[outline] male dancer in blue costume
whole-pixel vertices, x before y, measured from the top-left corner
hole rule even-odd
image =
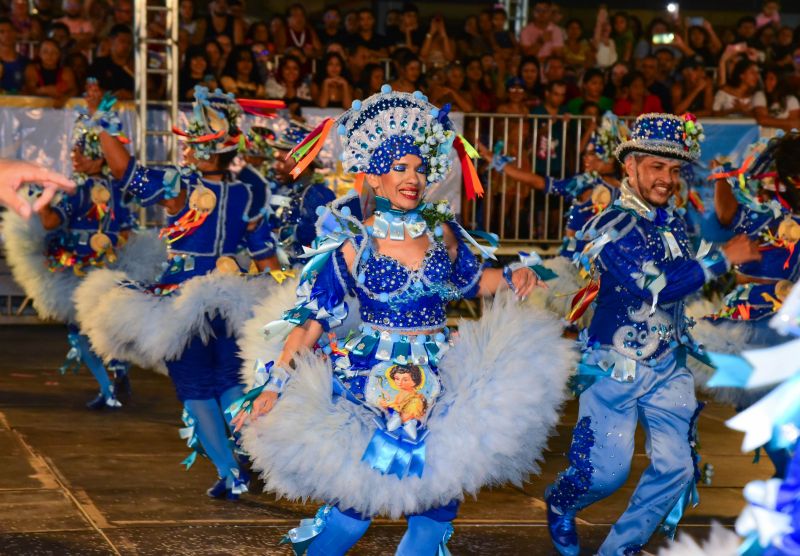
[[[650,462],[634,492],[628,507],[618,519],[598,552],[601,556],[637,554],[669,514],[668,526],[674,527],[694,489],[692,431],[697,409],[693,379],[685,364],[687,352],[694,349],[684,313],[684,299],[733,265],[759,259],[756,245],[743,236],[736,237],[721,248],[694,254],[687,236],[684,219],[674,214],[669,203],[677,188],[681,165],[699,158],[696,128],[686,124],[691,120],[664,114],[647,114],[636,119],[631,139],[620,144],[616,153],[628,176],[621,185],[619,200],[584,227],[583,234],[592,239],[584,251],[584,262],[591,261],[601,280],[594,316],[586,333],[582,334],[584,353],[578,372],[585,388],[580,395],[580,411],[569,454],[570,465],[546,491],[549,530],[555,547],[562,555],[577,555],[580,549],[574,520],[578,511],[616,491],[627,480],[634,446],[634,434],[640,414],[647,433]]]

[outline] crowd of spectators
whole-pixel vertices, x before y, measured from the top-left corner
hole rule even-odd
[[[459,20],[439,14],[423,19],[416,5],[408,3],[400,10],[389,10],[379,23],[370,8],[344,12],[333,4],[311,19],[303,4],[294,4],[285,12],[262,20],[247,14],[242,0],[211,0],[205,14],[196,13],[196,2],[180,1],[180,100],[189,101],[198,82],[246,97],[283,98],[296,114],[305,106],[348,107],[352,100],[376,92],[385,81],[400,91],[424,90],[435,104],[450,103],[456,111],[513,114],[593,114],[611,110],[623,117],[654,111],[693,112],[700,115],[755,117],[762,124],[787,129],[800,126],[800,108],[795,92],[800,90],[800,29],[782,25],[778,1],[765,0],[760,14],[741,16],[733,27],[714,26],[706,19],[665,12],[645,22],[628,13],[599,8],[593,22],[566,18],[561,6],[546,0],[532,0],[528,25],[514,31],[504,8],[489,4],[483,10]],[[120,99],[133,98],[133,0],[35,0],[10,0],[0,18],[0,88],[3,92],[52,97],[57,106],[82,93],[87,77],[93,77]],[[155,12],[146,24],[153,38],[165,37],[164,12]],[[148,63],[153,69],[164,66],[164,51],[156,46],[149,51]],[[163,94],[165,80],[157,75],[147,82],[151,97]]]

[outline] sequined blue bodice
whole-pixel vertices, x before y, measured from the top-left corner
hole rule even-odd
[[[319,240],[315,244],[320,252],[304,266],[296,307],[284,313],[284,320],[298,325],[311,317],[320,322],[326,330],[341,325],[350,310],[352,297],[358,299],[360,320],[365,325],[400,333],[427,331],[443,328],[446,323],[446,304],[453,300],[477,296],[483,267],[462,238],[462,231],[454,222],[440,221],[432,231],[412,225],[413,230],[419,229],[419,238],[425,233],[429,244],[418,268],[408,268],[395,259],[380,253],[373,234],[379,234],[381,225],[366,227],[353,215],[360,211],[357,196],[352,206],[325,207],[318,221]],[[452,227],[456,240],[456,257],[452,259],[444,242],[442,225]],[[344,254],[345,244],[355,251],[354,261],[349,267]],[[326,245],[337,246],[333,249],[325,249]]]
[[[431,241],[419,269],[409,269],[393,258],[378,253],[374,245],[365,245],[365,240],[358,238],[360,261],[356,267],[357,278],[354,283],[360,303],[360,313],[363,321],[381,327],[428,330],[443,327],[447,321],[445,307],[448,302],[462,297],[465,291],[452,282],[454,266],[443,243],[430,236]]]

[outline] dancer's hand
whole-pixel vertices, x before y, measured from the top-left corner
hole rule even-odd
[[[525,268],[520,268],[513,272],[511,278],[512,283],[514,286],[514,290],[518,299],[525,299],[536,286],[540,287],[547,288],[546,283],[539,278],[534,271],[527,267]]]
[[[750,262],[761,260],[762,256],[757,242],[752,240],[747,235],[737,235],[722,246],[722,250],[729,263],[733,265],[744,264]]]
[[[16,212],[25,219],[29,219],[32,213],[38,211],[50,203],[55,194],[59,190],[70,192],[75,189],[75,184],[63,175],[35,164],[16,160],[0,160],[0,203]],[[24,183],[36,183],[44,187],[41,195],[35,202],[32,208],[26,199],[18,193]]]
[[[268,413],[274,406],[278,399],[278,393],[270,391],[263,391],[256,399],[252,401],[251,409],[249,413],[241,409],[232,421],[234,428],[234,432],[238,432],[247,421],[251,422],[259,417]]]

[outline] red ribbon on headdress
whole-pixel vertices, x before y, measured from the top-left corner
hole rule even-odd
[[[296,180],[302,173],[314,160],[321,150],[329,133],[335,122],[333,118],[326,118],[297,145],[288,152],[287,157],[291,156],[295,159],[297,164],[290,173]]]
[[[460,135],[455,138],[453,145],[459,157],[463,176],[466,195],[468,200],[473,200],[477,197],[483,197],[484,193],[484,189],[481,183],[474,165],[471,158],[479,156],[476,150]]]
[[[275,117],[274,111],[287,108],[284,100],[271,100],[249,99],[237,99],[237,103],[241,106],[244,111],[250,114],[271,118]]]

